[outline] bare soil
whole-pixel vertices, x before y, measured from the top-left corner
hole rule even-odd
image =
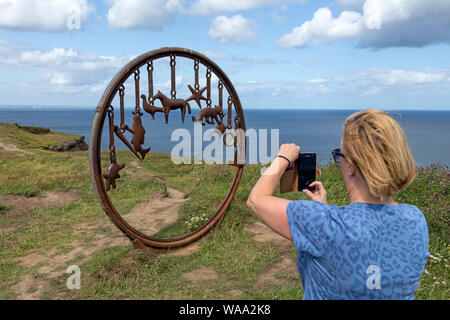
[[[143,233],[149,235],[155,234],[165,226],[169,225],[177,221],[178,217],[178,212],[183,203],[187,201],[184,197],[183,193],[177,190],[170,188],[166,188],[166,191],[157,192],[148,196],[145,200],[138,204],[128,213],[123,216],[124,220],[133,227]]]
[[[47,192],[42,196],[30,197],[26,197],[22,195],[0,195],[0,204],[2,204],[12,208],[13,209],[7,213],[9,214],[20,213],[24,213],[28,212],[31,208],[36,207],[55,207],[68,204],[77,201],[81,199],[81,197],[76,190],[71,189],[71,190],[59,192]]]
[[[9,152],[21,152],[29,154],[31,154],[31,152],[26,151],[16,147],[15,145],[8,144],[0,141],[0,150],[6,151]]]
[[[165,183],[166,181],[164,177],[160,175],[140,170],[138,170],[134,167],[140,167],[140,163],[136,160],[134,160],[129,163],[133,165],[134,166],[125,166],[124,171],[130,174],[133,178],[137,178],[137,177],[142,181],[144,181],[152,179],[160,183]]]
[[[208,267],[204,266],[193,270],[190,272],[183,274],[183,277],[193,282],[195,282],[207,280],[213,280],[218,278],[218,274],[217,273],[212,267]]]
[[[51,286],[49,282],[40,278],[36,277],[32,275],[25,275],[20,282],[13,286],[12,288],[16,295],[17,299],[22,300],[36,300],[40,299],[43,293],[51,288]]]
[[[49,289],[51,283],[47,280],[64,274],[70,265],[79,265],[89,260],[96,251],[110,247],[131,245],[130,241],[107,219],[103,218],[91,223],[81,223],[73,228],[74,233],[82,235],[87,238],[93,238],[92,242],[76,241],[71,244],[72,249],[65,253],[57,254],[54,248],[46,252],[42,250],[36,250],[28,255],[17,259],[22,266],[30,268],[37,266],[37,272],[43,277],[38,279],[28,275],[24,276],[20,282],[12,287],[18,299],[39,299],[44,291]],[[150,234],[156,233],[162,228],[176,221],[180,207],[187,200],[182,192],[168,187],[165,191],[154,193],[138,204],[127,214],[123,216],[132,226],[140,226],[140,231]],[[62,194],[52,193],[48,194],[44,197],[40,197],[39,201],[33,198],[27,198],[20,196],[2,196],[5,204],[17,210],[28,210],[34,206],[50,205],[54,206],[63,204],[80,199],[78,194],[71,192]],[[194,243],[179,249],[171,249],[168,253],[174,255],[189,255],[200,248],[199,243]],[[211,272],[202,275],[208,277],[213,276]],[[105,222],[108,227],[105,231]]]
[[[66,205],[81,199],[81,197],[76,190],[70,189],[72,190],[57,192],[47,192],[42,196],[30,197],[26,197],[22,195],[0,195],[0,204],[4,205],[10,208],[5,214],[5,217],[14,218],[15,221],[7,227],[0,227],[0,234],[11,232],[17,229],[21,223],[19,217],[30,213],[32,208],[55,207]]]
[[[96,251],[110,247],[131,245],[128,239],[106,217],[90,223],[80,223],[73,228],[73,233],[81,236],[88,241],[74,241],[64,253],[58,253],[56,247],[49,250],[38,249],[23,257],[16,260],[19,264],[28,268],[35,268],[37,276],[27,274],[12,288],[18,299],[41,299],[44,292],[52,288],[51,279],[63,275],[70,265],[79,265],[89,260]],[[145,234],[155,234],[164,227],[175,222],[178,218],[178,212],[183,203],[188,200],[182,192],[171,188],[166,188],[166,190],[152,194],[138,204],[127,213],[123,217],[129,224]],[[268,228],[261,222],[257,222],[244,228],[253,235],[253,241],[260,243],[270,242],[282,252],[281,261],[274,263],[258,276],[257,286],[267,285],[271,283],[281,284],[299,277],[295,261],[290,252],[293,247],[292,242],[280,236]],[[62,192],[47,192],[41,197],[28,197],[17,195],[6,195],[0,196],[0,203],[11,208],[6,215],[27,213],[34,207],[56,207],[77,201],[82,198],[75,189]],[[204,266],[184,274],[183,277],[194,284],[198,282],[219,279],[219,274],[211,267]],[[162,183],[166,182],[164,177],[140,170],[140,165],[139,161],[133,161],[126,171],[133,177],[145,180],[154,179]],[[172,255],[189,255],[200,249],[203,239],[183,247],[172,249],[165,253]],[[11,145],[0,143],[0,150],[12,152],[27,152]],[[244,294],[240,290],[233,290],[229,292],[234,298]],[[133,266],[133,259],[125,259],[121,264]],[[0,233],[14,231],[9,225],[7,229],[0,229]]]
[[[275,247],[281,251],[281,261],[270,265],[267,270],[258,276],[257,286],[262,286],[268,283],[285,284],[285,283],[295,279],[299,279],[299,275],[296,264],[295,258],[291,256],[291,251],[294,247],[292,241],[285,238],[276,233],[265,225],[265,224],[259,221],[258,222],[245,226],[245,229],[253,235],[253,240],[258,243],[271,242]]]

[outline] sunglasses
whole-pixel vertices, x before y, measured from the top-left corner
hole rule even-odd
[[[340,148],[338,148],[332,151],[332,155],[334,159],[335,162],[338,163],[340,162],[340,158],[343,157],[345,157],[344,154],[341,153]]]

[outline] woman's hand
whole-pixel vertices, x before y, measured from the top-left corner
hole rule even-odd
[[[286,157],[290,162],[292,166],[296,160],[297,160],[301,150],[300,146],[298,146],[292,143],[288,144],[285,144],[281,145],[278,155],[280,155]]]
[[[314,187],[315,185],[315,190],[311,192],[310,190],[306,189],[302,191],[312,200],[322,202],[328,205],[327,200],[327,196],[326,191],[321,181],[314,181],[308,186],[310,187]]]

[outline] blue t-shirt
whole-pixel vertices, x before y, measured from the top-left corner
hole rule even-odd
[[[428,247],[428,230],[425,218],[417,207],[406,204],[390,205],[370,204],[357,202],[341,207],[315,201],[299,200],[289,202],[287,209],[287,216],[294,244],[298,251],[297,265],[302,281],[304,295],[303,299],[414,299],[414,294],[418,287],[429,254]]]

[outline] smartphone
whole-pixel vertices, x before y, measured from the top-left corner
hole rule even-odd
[[[312,182],[316,181],[316,153],[301,153],[296,161],[297,162],[298,176],[298,191],[302,191],[303,189],[307,189],[311,191],[315,191],[315,187],[308,187]]]

